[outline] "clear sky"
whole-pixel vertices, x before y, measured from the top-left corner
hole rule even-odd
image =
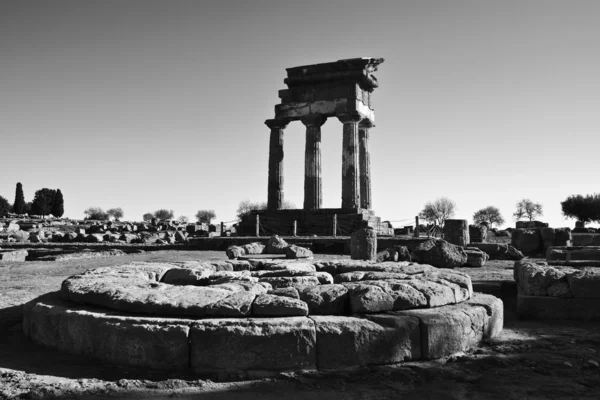
[[[544,220],[555,226],[574,226],[561,215],[560,202],[570,194],[598,192],[600,129],[599,1],[509,0],[400,0],[378,1],[337,0],[101,1],[84,0],[64,1],[0,0],[0,194],[13,202],[16,182],[22,182],[27,202],[40,187],[60,188],[65,198],[65,217],[82,218],[86,207],[122,207],[128,220],[140,220],[143,214],[163,207],[191,218],[198,209],[215,209],[218,221],[233,221],[238,203],[244,199],[266,201],[269,130],[263,120],[273,117],[287,67],[358,57],[385,57],[376,75],[381,85],[373,94],[377,125],[370,133],[373,209],[384,219],[395,221],[414,218],[426,202],[446,195],[458,204],[456,217],[470,219],[476,210],[491,205],[498,207],[511,227],[516,203],[526,197],[544,205]],[[322,157],[324,208],[341,206],[341,122],[331,118],[323,127]],[[285,130],[285,196],[299,207],[303,204],[304,126],[296,121]]]

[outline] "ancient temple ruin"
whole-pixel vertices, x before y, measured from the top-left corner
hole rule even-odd
[[[343,234],[369,225],[379,230],[386,229],[372,211],[370,167],[370,158],[368,145],[370,129],[374,127],[374,112],[370,97],[379,83],[373,74],[384,60],[380,58],[354,58],[334,62],[288,68],[284,82],[288,88],[278,91],[282,103],[275,105],[275,118],[264,121],[270,130],[268,174],[268,210],[256,210],[242,220],[241,227],[244,234],[256,232],[257,217],[265,234],[293,234],[292,229],[301,234],[332,234],[337,229]],[[296,210],[282,210],[284,195],[284,179],[283,172],[284,154],[283,143],[285,129],[291,121],[301,121],[306,127],[304,198],[303,208]],[[343,125],[342,168],[342,196],[340,209],[322,209],[323,193],[321,170],[321,127],[329,117],[336,117]]]

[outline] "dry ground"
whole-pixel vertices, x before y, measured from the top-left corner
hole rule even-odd
[[[218,383],[182,376],[170,376],[163,373],[104,365],[85,358],[45,349],[29,341],[21,332],[21,305],[42,294],[57,290],[65,277],[91,268],[134,261],[154,261],[224,259],[223,252],[175,251],[158,252],[80,261],[9,263],[0,265],[0,398],[116,399],[121,398],[148,399],[178,398],[185,399],[336,399],[377,399],[386,398],[411,399],[600,399],[600,323],[519,321],[514,315],[515,295],[512,280],[512,262],[489,262],[483,269],[462,269],[472,275],[473,281],[491,281],[486,287],[497,292],[505,302],[505,330],[499,338],[472,353],[434,362],[412,363],[326,375],[286,375],[276,379],[227,383]],[[509,282],[503,286],[497,285],[498,280]],[[342,256],[319,256],[319,258],[338,258]]]

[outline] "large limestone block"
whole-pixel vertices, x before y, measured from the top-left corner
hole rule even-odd
[[[483,338],[486,339],[496,337],[503,329],[504,308],[502,300],[492,295],[480,293],[475,293],[472,298],[464,303],[465,305],[474,306],[480,306],[485,308],[487,315],[483,328]]]
[[[454,219],[446,219],[444,223],[443,232],[445,240],[450,243],[459,246],[466,246],[470,243],[469,228],[467,220]]]
[[[251,315],[252,305],[257,295],[257,294],[250,291],[242,291],[234,292],[228,296],[214,303],[207,307],[206,314],[207,317],[219,317],[223,318],[240,317],[247,317]]]
[[[280,296],[272,294],[262,294],[257,296],[252,306],[252,315],[256,317],[275,317],[298,316],[304,316],[308,315],[309,309],[307,304],[301,300],[285,296]]]
[[[357,271],[370,272],[380,272],[401,273],[411,275],[428,272],[435,269],[431,265],[408,262],[393,262],[373,263],[361,261],[350,261],[348,262],[341,262],[337,264],[335,270],[337,275],[338,274],[348,273]]]
[[[190,360],[192,369],[198,373],[231,376],[260,376],[269,372],[316,370],[316,335],[314,322],[305,316],[284,318],[208,319],[195,322],[190,331]]]
[[[525,254],[531,254],[536,253],[543,250],[541,235],[538,230],[534,230],[514,229],[511,234],[511,245],[517,249]]]
[[[468,259],[467,255],[462,247],[454,245],[443,240],[437,240],[433,239],[419,244],[413,251],[413,259],[422,263],[428,264],[438,268],[456,268],[466,264]]]
[[[92,312],[71,307],[67,308],[63,303],[53,298],[46,296],[40,301],[35,300],[24,309],[24,331],[33,341],[48,347],[76,354],[83,354],[108,363],[168,370],[186,370],[189,366],[189,355],[188,336],[190,321],[173,319],[161,319],[138,317],[124,317],[98,312]]]
[[[420,322],[422,359],[436,359],[456,353],[466,351],[479,345],[483,338],[484,326],[487,319],[487,313],[485,307],[476,307],[461,304],[436,308],[401,311],[397,311],[392,314],[416,317]]]
[[[366,228],[364,229],[360,229],[352,233],[350,242],[351,258],[354,260],[360,260],[375,261],[377,252],[377,233],[372,229]]]
[[[600,299],[600,270],[596,268],[585,268],[582,270],[570,273],[567,276],[568,283],[570,287],[570,292],[574,298],[581,298]]]
[[[294,259],[313,258],[314,256],[312,251],[306,248],[294,245],[290,245],[285,248],[285,250],[286,258],[290,259]]]
[[[317,365],[320,370],[335,369],[396,363],[411,360],[421,359],[420,332],[418,319],[413,317],[389,315],[370,315],[366,318],[361,318],[338,316],[312,316],[311,319],[315,322],[317,343]]]
[[[392,310],[401,310],[425,307],[428,305],[427,299],[424,294],[402,280],[387,280],[385,281],[363,281],[362,284],[377,286],[384,290],[387,294],[391,296],[393,303]]]
[[[285,254],[286,252],[286,248],[288,247],[288,243],[277,235],[275,235],[270,238],[269,238],[265,251],[266,254]]]
[[[4,250],[0,251],[0,261],[11,262],[22,262],[26,261],[26,257],[28,256],[28,251],[24,250],[15,250],[11,251]]]
[[[161,281],[166,284],[179,285],[201,285],[206,284],[209,276],[216,271],[215,267],[209,264],[192,268],[173,268],[166,272]]]
[[[560,268],[539,264],[528,260],[516,261],[514,267],[514,276],[518,287],[519,293],[536,296],[548,296],[548,289],[552,286],[563,282],[567,282],[567,273],[574,270],[569,268]]]
[[[243,248],[246,255],[250,255],[263,254],[265,251],[265,247],[262,243],[254,242],[256,243],[251,243],[241,246]]]
[[[205,316],[207,307],[223,299],[232,293],[228,290],[194,286],[177,286],[133,278],[114,276],[95,276],[77,275],[63,281],[61,292],[62,297],[76,303],[96,305],[115,310],[155,315],[200,317]]]
[[[226,250],[226,254],[229,259],[236,259],[245,255],[246,253],[244,248],[240,246],[231,245],[233,246],[229,246]]]
[[[476,248],[465,248],[464,250],[467,255],[467,262],[466,266],[477,268],[482,268],[485,264],[485,262],[489,260],[488,254]]]
[[[428,307],[437,307],[449,304],[453,304],[456,303],[456,296],[455,291],[458,285],[452,286],[437,282],[416,279],[412,280],[408,280],[406,283],[425,295]]]
[[[299,291],[299,298],[307,304],[311,315],[343,315],[348,314],[349,308],[348,288],[342,285],[332,284],[327,284],[323,285],[315,286],[305,288]]]
[[[394,304],[394,298],[383,289],[377,286],[364,284],[355,284],[349,288],[349,302],[351,312],[357,314],[383,312],[393,310]]]

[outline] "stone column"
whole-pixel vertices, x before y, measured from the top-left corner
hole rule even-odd
[[[444,222],[443,232],[444,238],[447,242],[460,246],[468,246],[470,243],[469,231],[468,224],[468,220],[450,219],[446,219]]]
[[[304,210],[315,209],[320,209],[322,206],[322,189],[321,166],[321,151],[320,147],[321,141],[321,126],[325,123],[327,118],[321,114],[314,114],[301,119],[302,123],[306,126],[305,168],[304,189]]]
[[[289,121],[285,120],[270,119],[265,121],[265,124],[271,129],[269,145],[268,186],[268,195],[267,210],[277,210],[282,208],[283,200],[284,196],[283,191],[283,159],[284,155],[283,144],[283,132]]]
[[[342,164],[342,203],[341,208],[345,209],[360,208],[359,158],[358,143],[358,123],[362,120],[362,116],[358,113],[350,113],[338,115],[339,120],[343,123],[343,141]]]
[[[368,146],[369,134],[369,129],[375,126],[369,119],[363,119],[359,125],[359,156],[360,186],[360,207],[366,209],[372,209],[371,192],[370,163],[370,155]]]

